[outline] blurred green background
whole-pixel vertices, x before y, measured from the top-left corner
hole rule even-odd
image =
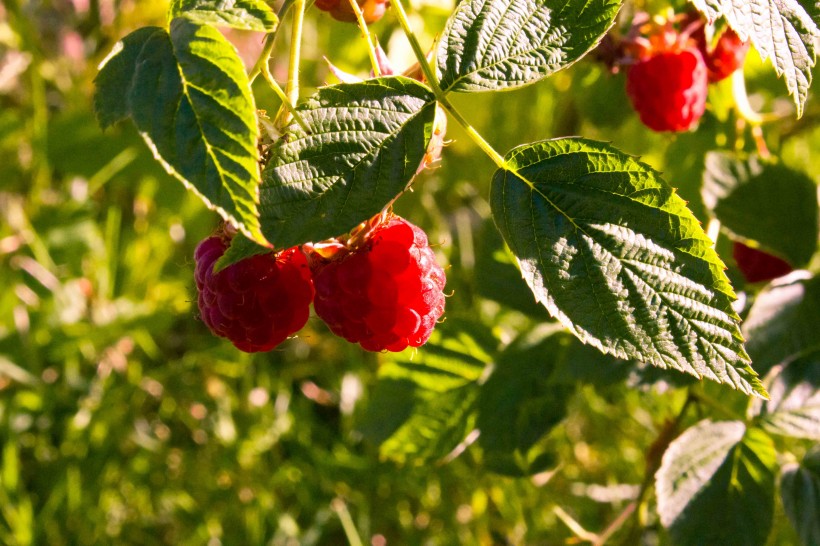
[[[671,383],[627,378],[614,361],[588,354],[567,375],[568,390],[554,394],[563,423],[538,442],[549,460],[531,477],[506,477],[488,470],[483,450],[471,448],[443,457],[414,456],[414,445],[402,445],[402,457],[386,456],[365,432],[384,426],[374,396],[378,370],[394,357],[367,353],[332,336],[315,316],[298,336],[268,354],[246,355],[211,334],[197,317],[192,254],[196,244],[218,226],[218,218],[161,169],[129,123],[101,132],[91,110],[95,69],[117,40],[139,26],[164,23],[166,3],[152,0],[3,1],[0,15],[0,407],[0,544],[273,544],[562,544],[578,540],[564,513],[596,533],[604,529],[635,496],[643,480],[647,451],[686,396]],[[420,176],[396,210],[427,230],[448,273],[447,317],[432,345],[467,336],[461,350],[489,361],[513,343],[525,344],[550,320],[519,280],[490,222],[487,200],[493,165],[452,122],[442,162]],[[456,102],[498,151],[546,137],[578,135],[610,141],[662,171],[705,223],[699,189],[705,151],[720,148],[754,149],[730,109],[731,93],[724,86],[712,89],[711,106],[697,133],[673,136],[652,134],[641,125],[625,99],[623,75],[611,75],[600,65],[586,60],[540,84],[510,93],[455,98]],[[331,79],[323,55],[346,71],[366,76],[368,60],[357,30],[311,10],[304,33],[304,96]],[[804,119],[788,118],[765,136],[785,161],[809,172],[817,172],[818,106],[810,99]],[[781,82],[754,57],[746,68],[754,105],[764,110],[789,108]],[[413,5],[423,44],[431,44],[453,5],[430,0]],[[390,13],[373,28],[398,67],[410,61],[410,50]],[[279,39],[273,75],[285,80],[288,30]],[[662,534],[653,515],[643,515],[644,543],[654,544]],[[258,108],[275,111],[279,103],[265,87],[257,87]],[[775,542],[788,544],[792,536],[779,516]],[[718,391],[742,413],[744,397]],[[530,358],[552,358],[540,340]],[[559,350],[577,350],[564,338]]]

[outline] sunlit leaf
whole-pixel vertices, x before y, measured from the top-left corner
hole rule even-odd
[[[451,16],[440,40],[437,55],[438,67],[442,74],[441,87],[445,90],[476,92],[511,88],[533,83],[573,63],[598,43],[612,24],[621,2],[613,0],[465,0],[459,4]]]
[[[694,6],[710,20],[724,16],[733,30],[744,40],[750,39],[753,44],[764,60],[770,57],[778,75],[784,77],[788,91],[794,96],[798,117],[802,115],[812,77],[811,70],[816,61],[816,42],[819,34],[817,25],[797,0],[692,0]]]
[[[172,0],[168,12],[168,18],[169,22],[177,17],[184,16],[199,23],[230,27],[238,29],[266,32],[271,32],[276,29],[278,20],[270,5],[263,0]]]
[[[759,429],[748,429],[740,421],[714,422],[706,420],[687,430],[670,445],[663,457],[662,464],[656,475],[656,487],[661,523],[668,528],[676,545],[685,546],[699,546],[705,544],[718,544],[728,546],[764,546],[772,524],[775,476],[776,453],[771,439]]]
[[[385,77],[352,84],[340,84],[322,88],[298,110],[309,129],[309,133],[294,124],[290,135],[273,150],[273,157],[263,174],[260,211],[265,235],[276,247],[288,247],[310,241],[316,242],[343,234],[378,213],[407,188],[423,158],[432,133],[436,108],[433,95],[425,85],[404,77]]]
[[[506,155],[506,166],[495,173],[491,193],[491,206],[495,222],[520,264],[524,278],[539,301],[581,340],[619,358],[643,361],[662,368],[671,368],[724,383],[747,393],[765,393],[742,345],[737,316],[731,307],[734,294],[723,271],[723,265],[698,222],[669,185],[652,168],[604,143],[580,139],[558,139],[519,146]]]

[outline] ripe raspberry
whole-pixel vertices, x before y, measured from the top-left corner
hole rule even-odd
[[[732,29],[725,30],[720,36],[713,48],[708,47],[705,34],[705,27],[699,23],[700,17],[696,12],[687,15],[684,24],[688,26],[698,23],[698,25],[691,35],[703,57],[707,68],[709,84],[718,82],[726,78],[742,66],[750,46],[749,41],[743,42]]]
[[[753,283],[772,280],[773,279],[790,273],[793,269],[789,263],[777,257],[767,253],[750,247],[739,242],[735,242],[733,246],[733,256],[737,265],[747,282]]]
[[[626,91],[641,120],[646,126],[655,131],[686,131],[694,127],[704,113],[707,94],[707,70],[701,53],[694,47],[688,46],[653,52],[637,62],[628,69]]]
[[[198,304],[202,319],[212,332],[218,336],[227,338],[239,349],[246,352],[269,351],[305,325],[309,315],[309,307],[314,295],[314,289],[307,260],[300,248],[296,247],[274,254],[256,255],[229,266],[217,274],[213,274],[213,265],[226,249],[228,244],[220,237],[214,236],[201,241],[195,252],[196,267],[195,278],[199,293]]]
[[[333,18],[339,21],[346,22],[356,22],[356,17],[348,0],[316,0],[315,5],[321,10],[330,13]],[[356,0],[362,12],[365,22],[369,24],[376,22],[384,15],[387,5],[387,0]]]
[[[341,252],[330,261],[314,255],[314,275],[316,290],[315,311],[328,325],[334,333],[371,351],[403,351],[407,346],[419,347],[428,340],[437,320],[443,313],[445,276],[443,269],[437,264],[425,233],[419,228],[399,217],[394,218],[374,228],[362,245],[347,252]]]

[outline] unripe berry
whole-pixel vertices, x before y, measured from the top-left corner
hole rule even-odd
[[[306,257],[299,247],[295,247],[276,254],[271,253],[253,256],[229,266],[218,273],[213,272],[214,263],[222,256],[227,248],[227,243],[222,237],[214,236],[201,241],[195,252],[196,267],[195,278],[198,291],[198,305],[203,321],[215,335],[227,338],[239,349],[246,352],[269,351],[306,325],[309,315],[309,307],[314,295],[313,283]]]
[[[312,257],[316,294],[314,306],[317,315],[325,321],[334,333],[371,351],[401,351],[409,346],[418,347],[427,341],[438,319],[444,311],[444,297],[445,273],[436,261],[425,234],[421,229],[398,217],[394,217],[388,221],[373,228],[356,247],[340,252],[329,260],[316,256]]]

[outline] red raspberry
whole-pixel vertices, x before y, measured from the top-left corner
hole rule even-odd
[[[428,341],[437,320],[443,314],[445,275],[443,270],[437,263],[424,231],[399,217],[394,217],[370,231],[364,244],[347,252],[341,252],[330,261],[316,257],[314,272],[316,295],[314,306],[317,315],[323,319],[334,333],[371,351],[403,351],[407,346],[418,347]]]
[[[704,113],[707,94],[707,70],[701,53],[694,47],[689,46],[651,53],[634,64],[628,69],[626,91],[641,120],[646,126],[655,131],[687,131],[694,127]]]
[[[352,8],[348,0],[316,0],[315,5],[321,10],[330,13],[333,18],[339,21],[346,22],[355,22],[356,18]],[[387,5],[387,0],[356,0],[362,12],[365,22],[369,24],[376,22],[384,15]]]
[[[724,30],[713,49],[708,47],[705,35],[705,27],[700,23],[691,35],[703,57],[707,68],[709,83],[718,82],[726,78],[742,66],[750,46],[749,41],[743,42],[732,29]],[[690,13],[683,24],[692,25],[700,20],[700,16],[696,13]]]
[[[257,255],[238,262],[217,273],[213,274],[213,265],[226,250],[228,244],[220,237],[214,236],[201,241],[195,252],[196,267],[195,278],[199,293],[198,304],[202,319],[212,332],[218,336],[227,338],[239,349],[246,352],[258,352],[271,350],[306,324],[309,314],[309,307],[314,295],[314,289],[306,257],[300,248],[296,247],[274,254]]]
[[[747,282],[753,283],[772,280],[773,279],[790,273],[793,269],[790,264],[780,258],[759,250],[750,247],[739,242],[734,242],[733,249],[733,256],[737,265]]]

